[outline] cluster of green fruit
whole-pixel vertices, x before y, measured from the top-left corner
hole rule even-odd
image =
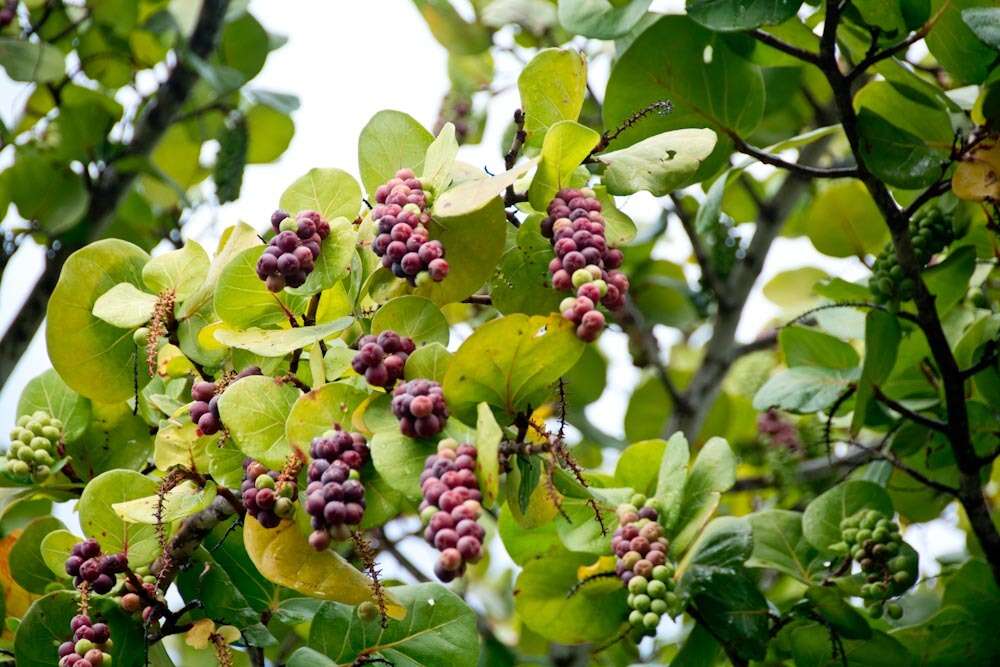
[[[56,447],[63,436],[63,425],[61,421],[52,417],[49,413],[39,410],[30,415],[24,415],[19,418],[10,434],[11,444],[5,457],[0,457],[4,469],[15,477],[31,477],[34,482],[39,483],[45,481],[51,474],[51,467],[55,461]]]
[[[909,222],[909,233],[916,258],[921,267],[925,266],[935,254],[939,253],[954,240],[955,235],[951,221],[938,208],[931,208],[914,216]],[[915,287],[914,281],[904,275],[904,271],[898,262],[893,246],[889,244],[876,259],[872,268],[873,274],[869,282],[869,288],[876,302],[883,304],[895,304],[912,299]]]
[[[853,515],[842,520],[840,524],[842,541],[831,546],[832,550],[849,556],[859,564],[866,581],[861,587],[860,593],[871,616],[878,619],[885,611],[893,620],[901,617],[902,609],[898,603],[886,601],[901,594],[911,587],[917,581],[917,554],[904,544],[897,524],[888,515],[876,510],[861,510]]]

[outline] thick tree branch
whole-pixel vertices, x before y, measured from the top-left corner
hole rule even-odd
[[[236,514],[233,506],[228,499],[220,495],[213,499],[209,506],[197,513],[186,518],[170,540],[166,552],[157,559],[151,568],[152,573],[158,577],[161,588],[165,589],[203,541],[220,523]]]
[[[630,297],[626,297],[625,304],[618,321],[629,336],[642,349],[644,360],[644,366],[653,368],[675,411],[681,410],[686,411],[690,409],[685,399],[670,377],[666,367],[660,358],[660,350],[658,342],[651,327],[646,326],[643,316]]]
[[[103,171],[91,188],[88,208],[73,234],[73,241],[68,237],[55,244],[41,275],[0,342],[0,387],[5,384],[45,317],[48,300],[57,283],[63,265],[70,254],[88,242],[101,238],[111,223],[117,206],[138,175],[135,169],[117,169],[114,163],[131,162],[150,153],[173,122],[200,77],[190,62],[190,54],[201,59],[207,59],[214,51],[230,0],[204,0],[194,29],[187,45],[178,54],[178,63],[161,85],[137,121],[132,139]]]

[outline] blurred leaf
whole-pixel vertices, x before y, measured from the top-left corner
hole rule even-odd
[[[314,168],[291,184],[281,196],[280,207],[292,215],[304,211],[314,210],[320,213],[323,218],[330,221],[342,216],[351,221],[356,217],[361,206],[361,189],[353,177],[348,173],[339,169],[322,169]]]
[[[958,84],[982,83],[990,72],[997,53],[980,40],[963,18],[963,12],[973,8],[991,8],[996,6],[994,0],[931,0],[931,15],[940,15],[933,28],[925,39],[927,47],[936,60],[950,73],[954,76]]]
[[[448,0],[412,0],[423,16],[431,32],[438,42],[450,52],[464,55],[477,53],[487,50],[491,44],[491,34],[483,26],[465,21]]]
[[[559,0],[559,22],[568,30],[577,34],[597,39],[613,39],[629,32],[645,15],[652,0]]]
[[[834,257],[862,256],[868,254],[875,254],[881,249],[888,237],[888,231],[874,202],[861,182],[854,180],[840,180],[823,190],[813,201],[806,215],[805,233],[819,252]]]
[[[92,414],[90,401],[69,388],[54,370],[49,369],[28,382],[21,394],[17,407],[17,416],[27,415],[39,410],[43,410],[63,422],[63,439],[68,442],[74,441],[80,437],[88,426]]]
[[[64,56],[58,48],[43,42],[34,42],[13,38],[0,38],[0,64],[6,71],[8,76],[15,81],[43,83],[52,82],[62,78],[65,72]]]
[[[709,29],[717,31],[740,31],[767,25],[779,24],[795,16],[802,3],[801,0],[687,0],[687,13],[691,18]]]
[[[837,369],[854,369],[860,361],[857,352],[848,344],[834,337],[813,329],[799,326],[791,326],[780,329],[779,340],[788,367],[803,366],[812,366]]]

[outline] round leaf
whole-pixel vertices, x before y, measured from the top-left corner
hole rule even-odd
[[[413,295],[408,295],[393,299],[381,306],[372,319],[371,332],[376,334],[390,329],[401,335],[411,337],[416,345],[421,345],[436,343],[447,346],[449,339],[449,326],[446,318],[439,308],[429,299]]]
[[[280,469],[292,451],[285,437],[285,422],[292,407],[301,394],[293,385],[278,382],[273,378],[262,376],[250,376],[242,379],[229,386],[219,399],[219,408],[222,419],[235,443],[244,454],[260,461],[271,468]]]
[[[291,184],[281,196],[280,207],[292,215],[302,211],[312,210],[320,213],[324,219],[331,221],[340,216],[351,220],[356,217],[361,206],[361,190],[356,180],[348,173],[342,170],[333,168],[325,169],[314,168]]]
[[[422,170],[426,152],[435,138],[420,123],[407,114],[392,110],[384,110],[375,114],[360,133],[358,151],[361,176],[365,190],[371,194],[381,185],[391,179],[400,168],[408,168],[419,174]]]
[[[349,384],[333,382],[298,396],[290,410],[286,411],[287,417],[284,421],[288,446],[308,454],[311,440],[338,424],[346,429],[350,428],[352,415],[357,408],[366,399],[366,393]]]
[[[82,493],[78,506],[81,525],[85,534],[98,540],[106,553],[127,552],[130,564],[134,567],[151,563],[160,552],[154,526],[129,523],[120,518],[112,509],[115,504],[155,494],[159,485],[153,480],[133,471],[125,470],[111,470],[100,475],[89,482]]]
[[[810,544],[824,554],[830,556],[835,554],[829,549],[830,545],[842,542],[840,524],[843,519],[851,516],[862,509],[873,509],[891,516],[894,512],[891,500],[885,490],[880,486],[872,482],[851,480],[838,485],[827,491],[808,504],[802,518],[803,534]]]

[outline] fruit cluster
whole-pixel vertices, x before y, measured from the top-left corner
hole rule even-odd
[[[197,381],[192,385],[191,394],[192,402],[189,406],[189,415],[193,423],[197,425],[198,436],[213,435],[223,428],[218,406],[218,402],[225,387],[242,378],[263,374],[258,366],[251,366],[238,373],[225,386],[206,381]]]
[[[293,218],[283,211],[278,210],[271,217],[271,223],[276,234],[271,240],[263,255],[259,259],[256,268],[257,274],[271,292],[280,292],[286,285],[295,288],[304,284],[320,254],[322,241],[329,235],[330,229],[329,225],[317,211],[302,211]]]
[[[674,590],[674,566],[667,558],[668,540],[664,537],[662,526],[657,522],[658,514],[653,501],[640,494],[635,494],[629,503],[620,505],[616,510],[620,525],[613,535],[612,548],[617,558],[615,572],[627,586],[629,593],[627,601],[631,611],[628,619],[636,638],[646,635],[653,636],[663,614],[676,615],[679,599]]]
[[[257,520],[263,527],[268,529],[277,527],[283,519],[290,519],[294,514],[296,500],[298,496],[297,485],[294,479],[288,479],[280,472],[268,469],[259,462],[247,457],[243,462],[244,478],[241,485],[242,499],[247,512]]]
[[[797,450],[802,446],[797,429],[793,423],[786,419],[777,411],[772,408],[759,414],[757,420],[757,429],[759,434],[765,438],[767,442],[793,450]]]
[[[885,610],[891,618],[900,618],[903,609],[896,603],[884,604],[888,599],[902,594],[917,581],[917,554],[911,549],[905,549],[898,525],[888,516],[878,510],[860,510],[853,515],[842,520],[840,524],[842,542],[831,545],[831,550],[848,555],[859,564],[867,582],[862,585],[860,592],[871,616],[878,619]]]
[[[74,545],[70,555],[65,562],[65,571],[74,578],[74,585],[79,586],[86,582],[96,594],[106,594],[111,591],[116,582],[116,575],[126,572],[127,566],[127,557],[123,554],[102,555],[99,543],[95,539],[91,538]]]
[[[413,340],[409,337],[401,336],[390,329],[376,335],[364,335],[357,342],[358,351],[352,361],[352,366],[356,373],[363,374],[370,385],[390,390],[403,376],[405,364],[409,356],[416,349]]]
[[[464,574],[467,563],[475,563],[480,559],[485,531],[477,521],[482,511],[481,502],[482,498],[475,472],[477,449],[472,445],[459,443],[453,439],[444,439],[438,445],[438,451],[427,458],[420,479],[423,499],[419,507],[421,518],[426,525],[424,534],[426,541],[441,552],[434,569],[436,576],[444,583]]]
[[[473,115],[473,101],[469,94],[459,91],[452,90],[445,95],[439,109],[439,114],[434,127],[434,135],[439,134],[446,123],[453,122],[455,129],[455,137],[458,144],[463,145],[471,139],[473,143],[477,143],[482,133],[482,120]]]
[[[20,416],[10,434],[11,444],[4,458],[6,470],[13,475],[19,477],[30,476],[36,482],[42,482],[50,476],[56,448],[63,435],[63,425],[61,421],[52,417],[49,413],[39,410],[31,414]]]
[[[391,404],[393,413],[399,421],[401,433],[409,437],[430,438],[442,431],[446,424],[449,414],[441,385],[434,381],[423,379],[416,379],[397,386],[394,391]]]
[[[142,611],[142,617],[144,621],[149,620],[155,611],[154,607],[145,606],[143,599],[154,599],[158,597],[156,584],[158,579],[151,574],[147,565],[135,568],[134,572],[143,590],[142,597],[130,579],[125,580],[122,594],[119,603],[124,612],[134,614]]]
[[[308,469],[308,485],[306,491],[306,510],[310,514],[313,531],[309,537],[309,542],[318,552],[327,549],[332,539],[345,539],[349,534],[349,527],[358,525],[362,520],[365,508],[365,491],[360,479],[360,470],[370,455],[366,439],[359,433],[348,432],[335,425],[333,429],[312,440],[310,452],[312,459]]]
[[[549,265],[553,287],[559,291],[575,290],[576,296],[564,299],[559,306],[564,317],[577,325],[577,335],[583,340],[589,342],[596,340],[605,327],[605,315],[596,309],[598,302],[613,311],[621,310],[630,284],[625,274],[617,270],[623,262],[622,251],[607,246],[602,206],[592,189],[562,189],[547,206],[548,216],[541,222],[541,233],[551,241],[556,255]]]
[[[18,0],[5,0],[3,3],[3,7],[0,11],[0,28],[3,28],[11,24],[16,16]]]
[[[423,284],[430,280],[438,282],[445,278],[449,269],[448,262],[444,259],[445,251],[440,241],[430,240],[427,226],[431,219],[429,213],[430,197],[412,171],[404,168],[398,171],[393,179],[378,187],[375,194],[376,204],[372,212],[372,218],[376,222],[378,234],[372,244],[373,251],[382,259],[382,265],[399,278],[404,278],[414,285]]]
[[[921,267],[927,265],[934,255],[940,252],[956,238],[951,221],[937,208],[930,208],[914,216],[909,223],[909,234],[917,261]],[[891,303],[895,304],[912,299],[915,287],[913,280],[905,276],[902,268],[899,264],[893,247],[890,243],[876,259],[872,268],[873,274],[869,281],[869,289],[877,303]]]
[[[58,649],[58,667],[110,667],[112,663],[111,656],[109,652],[113,644],[110,635],[110,629],[108,625],[100,622],[94,623],[87,615],[79,614],[73,617],[70,626],[73,633],[73,639],[62,643]]]

